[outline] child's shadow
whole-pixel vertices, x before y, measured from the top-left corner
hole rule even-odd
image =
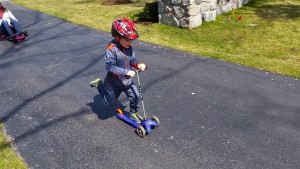
[[[104,104],[102,98],[100,94],[94,96],[94,102],[88,103],[86,104],[91,107],[92,110],[96,115],[97,113],[98,119],[105,120],[112,117],[116,115],[116,109],[117,107],[122,109],[123,110],[127,107],[125,106],[124,106],[118,101],[116,105],[112,106],[108,106]]]

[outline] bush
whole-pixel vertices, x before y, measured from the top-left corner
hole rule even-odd
[[[142,11],[135,13],[131,14],[128,16],[126,16],[136,22],[147,22],[158,23],[158,6],[157,2],[152,2],[150,3],[146,3],[144,9]]]

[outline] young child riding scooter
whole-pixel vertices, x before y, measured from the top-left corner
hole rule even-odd
[[[125,93],[130,102],[130,118],[134,120],[139,123],[141,123],[142,117],[137,113],[139,109],[139,93],[137,88],[131,79],[131,78],[135,76],[135,71],[132,70],[132,68],[138,69],[143,72],[146,68],[146,65],[136,59],[135,54],[131,45],[133,40],[137,39],[139,36],[134,23],[129,19],[125,18],[115,20],[112,24],[111,33],[114,38],[108,45],[105,55],[105,67],[108,71],[104,81],[102,79],[98,78],[90,82],[90,86],[98,89],[98,91],[103,98],[104,104],[113,106],[116,102],[122,92],[126,92]]]

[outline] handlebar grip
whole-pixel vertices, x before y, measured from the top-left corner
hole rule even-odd
[[[142,70],[140,69],[136,69],[136,72],[142,72]],[[147,65],[146,68],[144,69],[147,69]]]
[[[125,75],[126,80],[127,79],[130,79],[132,77],[129,75]]]

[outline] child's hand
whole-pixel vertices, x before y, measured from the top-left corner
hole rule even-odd
[[[130,71],[126,74],[132,77],[134,77],[135,76],[135,72],[131,70],[128,70]]]
[[[147,66],[143,63],[140,63],[140,65],[139,63],[137,67],[142,71],[144,71],[145,70]]]

